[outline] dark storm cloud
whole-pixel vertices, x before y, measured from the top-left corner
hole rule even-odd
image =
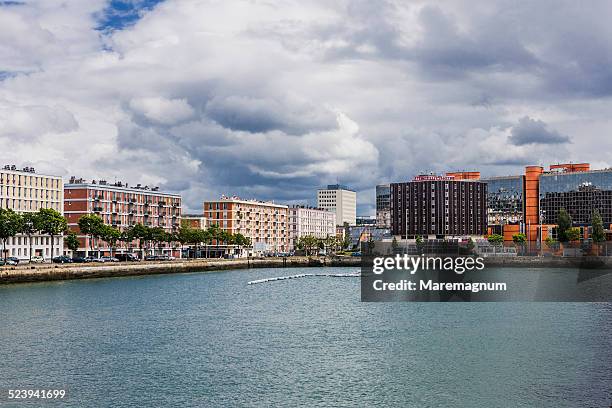
[[[289,134],[302,134],[307,132],[333,128],[335,124],[335,117],[329,112],[318,109],[313,106],[300,106],[270,98],[257,98],[241,96],[217,97],[206,104],[205,112],[207,116],[228,129],[255,133],[279,130]]]
[[[519,146],[533,144],[558,144],[569,143],[570,141],[569,137],[554,130],[549,130],[544,122],[540,120],[536,120],[528,117],[524,117],[520,119],[518,124],[512,128],[511,136],[509,137],[509,141],[514,145]]]

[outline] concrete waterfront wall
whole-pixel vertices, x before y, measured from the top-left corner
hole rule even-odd
[[[214,271],[234,269],[281,267],[310,267],[333,266],[360,266],[360,258],[356,257],[324,258],[293,257],[289,258],[268,258],[227,260],[223,259],[205,260],[179,260],[164,262],[146,262],[100,264],[26,265],[0,268],[0,284],[61,280],[127,276],[192,272]]]
[[[594,269],[612,269],[612,257],[585,256],[581,257],[543,257],[521,256],[507,257],[501,256],[484,258],[485,269],[489,267],[505,267],[528,268],[571,268]]]

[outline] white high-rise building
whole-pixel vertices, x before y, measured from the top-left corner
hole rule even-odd
[[[305,236],[312,236],[323,239],[332,236],[336,236],[336,217],[335,213],[323,209],[304,206],[293,206],[289,208],[289,245],[291,249],[295,249],[299,238]]]
[[[18,213],[35,212],[43,208],[52,208],[63,215],[63,181],[61,177],[37,174],[31,166],[20,169],[13,165],[8,165],[0,169],[0,208],[11,209]],[[53,254],[51,252],[51,237],[35,233],[31,238],[32,253],[30,255],[30,243],[27,236],[19,235],[8,240],[7,248],[7,256],[27,260],[32,256],[41,256],[47,259],[63,254],[63,237],[54,237]]]
[[[328,185],[327,188],[318,190],[317,199],[317,206],[322,209],[336,213],[336,225],[342,225],[347,222],[349,226],[356,225],[356,209],[357,199],[356,192],[343,185],[335,184],[337,185]]]

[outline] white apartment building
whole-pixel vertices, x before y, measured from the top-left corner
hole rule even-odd
[[[336,217],[335,213],[323,209],[303,206],[294,206],[289,208],[289,245],[290,249],[295,249],[297,242],[300,237],[311,235],[321,239],[336,235]]]
[[[63,214],[63,182],[62,177],[37,174],[32,166],[19,169],[13,165],[8,165],[0,169],[0,208],[11,209],[18,213],[35,212],[43,208],[51,208]],[[53,252],[51,255],[51,237],[44,235],[37,234],[32,236],[32,253],[30,254],[30,243],[27,236],[19,235],[8,240],[7,249],[7,256],[26,260],[33,256],[42,256],[47,259],[63,254],[63,237],[54,237]]]
[[[336,221],[337,225],[342,225],[347,222],[349,226],[356,225],[356,209],[357,199],[356,192],[343,185],[335,184],[337,185],[329,185],[324,189],[319,189],[317,195],[317,207],[329,211],[334,212],[336,216]]]

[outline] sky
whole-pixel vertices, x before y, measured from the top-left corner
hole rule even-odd
[[[408,180],[418,173],[477,169],[484,175],[519,174],[525,165],[587,161],[597,169],[612,166],[612,1],[520,1],[246,0],[25,0],[0,2],[0,163],[33,166],[42,173],[154,185],[183,195],[185,211],[200,212],[203,201],[225,194],[292,204],[315,204],[317,187],[339,182],[358,191],[358,214],[373,215],[375,184]]]

